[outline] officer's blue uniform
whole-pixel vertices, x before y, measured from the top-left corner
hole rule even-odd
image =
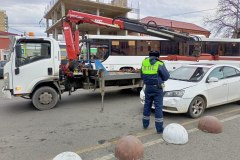
[[[161,133],[163,130],[163,116],[162,112],[163,100],[163,92],[162,85],[169,77],[170,76],[163,62],[158,59],[159,55],[159,52],[154,51],[156,52],[151,52],[149,53],[149,57],[143,60],[142,65],[141,71],[141,75],[145,85],[146,85],[145,92],[145,101],[143,114],[143,118],[142,123],[143,121],[143,127],[145,128],[149,127],[151,108],[154,101],[155,109],[155,126],[158,133]]]

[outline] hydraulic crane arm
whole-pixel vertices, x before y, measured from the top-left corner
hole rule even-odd
[[[79,54],[79,34],[78,25],[84,23],[94,24],[97,25],[107,27],[114,28],[122,30],[126,30],[135,32],[148,35],[162,38],[175,41],[196,41],[193,37],[186,35],[164,27],[160,27],[153,21],[149,21],[147,24],[132,20],[125,18],[113,18],[115,19],[95,15],[69,10],[68,14],[63,18],[63,30],[64,32],[67,49],[68,57],[70,60],[76,60]],[[77,25],[76,26],[75,32],[73,35],[72,27],[72,23]]]

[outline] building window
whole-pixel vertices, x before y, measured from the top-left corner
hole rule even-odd
[[[148,46],[148,51],[151,51],[151,46]]]

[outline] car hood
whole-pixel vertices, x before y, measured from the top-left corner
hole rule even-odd
[[[198,85],[197,84],[197,82],[192,82],[182,81],[169,79],[169,80],[165,82],[165,91],[180,90],[185,89],[190,87]]]

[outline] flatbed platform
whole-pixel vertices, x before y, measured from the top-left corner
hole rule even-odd
[[[139,78],[140,80],[141,76],[140,73],[136,73],[124,72],[113,71],[111,72],[107,72],[110,74],[106,74],[105,73],[104,78],[106,81],[109,80],[116,80],[131,79],[137,79]]]

